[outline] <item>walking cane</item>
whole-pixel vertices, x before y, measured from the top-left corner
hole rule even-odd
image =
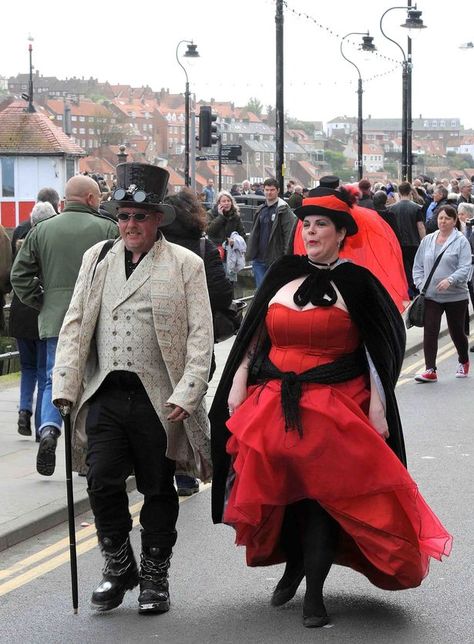
[[[70,417],[71,407],[68,405],[60,405],[59,409],[64,421],[65,437],[65,454],[66,476],[67,501],[68,509],[69,543],[70,560],[72,595],[72,601],[74,614],[78,614],[78,583],[77,566],[76,543],[75,525],[74,504],[72,477],[71,437],[71,415]]]

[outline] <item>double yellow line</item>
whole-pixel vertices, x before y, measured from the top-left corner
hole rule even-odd
[[[0,571],[0,597],[30,582],[63,565],[69,561],[69,538],[63,538],[55,543],[20,561],[8,568]],[[84,554],[97,546],[97,541],[95,524],[76,531],[76,548],[77,556]],[[132,517],[134,527],[139,524],[139,514],[143,502],[139,502],[130,507],[130,513]],[[210,484],[201,485],[201,491],[208,488]],[[190,497],[180,498],[180,503],[189,499]]]
[[[409,382],[413,382],[413,378],[416,373],[425,366],[425,362],[424,358],[413,363],[408,367],[401,371],[400,377],[397,384],[397,387],[403,386]],[[450,342],[439,350],[437,356],[437,363],[441,363],[449,358],[457,352]]]

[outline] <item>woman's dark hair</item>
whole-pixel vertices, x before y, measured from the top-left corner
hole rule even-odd
[[[460,231],[461,227],[456,208],[452,206],[448,205],[443,205],[437,214],[437,218],[443,212],[450,218],[454,220],[456,225],[456,228]]]
[[[196,194],[188,188],[184,188],[178,193],[174,195],[170,195],[166,197],[165,202],[171,205],[175,208],[176,218],[177,222],[185,222],[188,229],[193,230],[201,236],[205,230],[207,223],[207,214]]]

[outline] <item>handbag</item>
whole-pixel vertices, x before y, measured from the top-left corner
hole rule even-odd
[[[213,321],[214,343],[218,343],[227,340],[238,332],[242,323],[244,310],[247,304],[243,299],[233,299],[231,303],[226,309],[213,311]],[[200,237],[200,253],[203,260],[205,255],[205,237]]]
[[[218,343],[228,339],[237,333],[243,321],[243,312],[247,305],[245,301],[238,299],[234,299],[226,310],[217,310],[213,312],[214,343]]]
[[[405,325],[408,330],[414,326],[419,327],[424,327],[425,305],[425,295],[434,273],[444,253],[447,250],[447,246],[437,257],[425,283],[420,293],[412,301],[407,310]],[[450,242],[449,246],[453,242]]]

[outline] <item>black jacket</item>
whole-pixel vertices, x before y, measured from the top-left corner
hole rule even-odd
[[[22,303],[13,290],[13,297],[11,302],[9,318],[9,330],[8,332],[10,337],[34,340],[39,338],[38,321],[39,311]],[[24,239],[31,229],[31,224],[29,219],[18,226],[13,230],[12,241],[12,256],[15,257],[18,251],[17,242]]]
[[[226,276],[223,264],[218,251],[214,243],[210,240],[206,238],[203,258],[207,283],[212,311],[227,309],[231,303],[233,298],[233,286]],[[202,257],[201,250],[200,234],[195,228],[175,219],[170,225],[160,229],[167,241],[175,243],[188,249]]]
[[[217,210],[217,205],[209,213],[209,222],[207,228],[207,233],[210,239],[217,245],[222,245],[231,235],[231,233],[235,231],[245,240],[246,236],[244,225],[239,214],[233,210],[230,211],[228,215],[220,214]]]
[[[331,278],[344,299],[352,319],[359,330],[382,383],[386,398],[386,414],[390,435],[387,442],[403,464],[407,463],[403,435],[395,394],[395,388],[403,361],[406,337],[403,321],[392,299],[378,280],[366,269],[350,262],[344,262],[332,270]],[[306,256],[285,256],[273,264],[256,294],[235,341],[216,392],[209,415],[211,423],[211,447],[213,466],[212,503],[212,516],[215,523],[222,521],[226,485],[230,461],[225,447],[230,434],[225,424],[228,419],[227,400],[235,372],[240,364],[249,343],[264,319],[268,308],[268,303],[275,293],[285,284],[308,272]],[[268,353],[269,343],[264,333],[263,338],[259,344],[261,353]]]

